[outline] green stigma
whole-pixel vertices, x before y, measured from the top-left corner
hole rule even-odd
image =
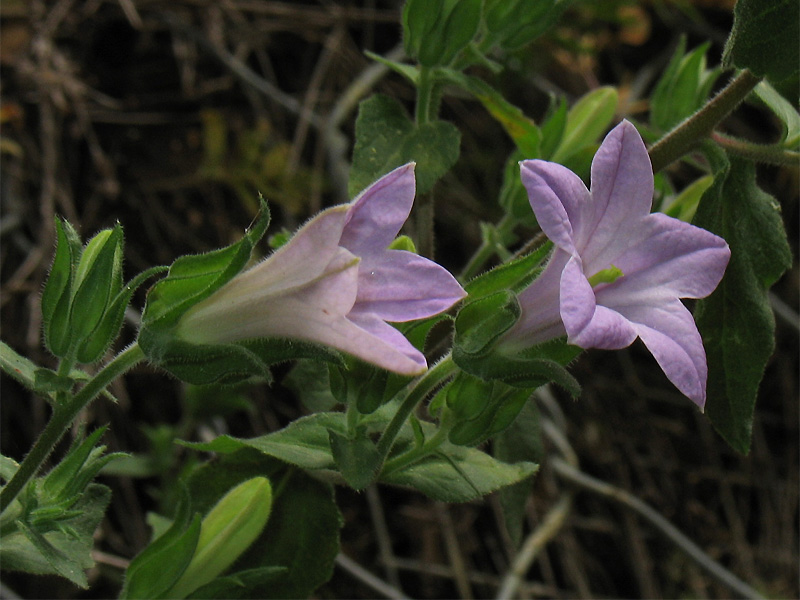
[[[599,271],[588,279],[591,286],[594,287],[602,283],[612,283],[624,275],[621,269],[612,264],[609,268]]]

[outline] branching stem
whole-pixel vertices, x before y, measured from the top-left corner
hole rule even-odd
[[[0,513],[6,509],[25,486],[35,475],[80,411],[102,392],[110,383],[144,359],[144,354],[139,345],[135,343],[120,353],[71,398],[55,406],[50,420],[8,484],[0,492]]]

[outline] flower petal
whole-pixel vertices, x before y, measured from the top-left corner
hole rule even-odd
[[[583,273],[579,259],[572,257],[562,272],[560,306],[561,314],[568,336],[569,343],[585,348],[618,349],[629,346],[635,339],[637,334],[634,328],[626,318],[617,312],[596,303],[594,291]]]
[[[543,231],[558,247],[573,255],[577,252],[575,244],[577,236],[585,220],[584,212],[591,207],[589,192],[579,177],[562,165],[540,160],[527,160],[520,163],[522,182],[528,194],[530,204]]]
[[[620,256],[611,258],[609,262],[621,269],[625,276],[614,283],[597,290],[598,301],[607,306],[631,304],[645,304],[659,298],[701,298],[710,294],[717,286],[721,280],[730,257],[730,249],[723,239],[707,231],[662,214],[654,213],[645,219],[639,241],[630,247]]]
[[[387,250],[378,255],[365,258],[360,265],[358,296],[356,306],[361,312],[370,312],[387,321],[400,322],[428,317],[446,310],[467,294],[447,270],[432,261],[407,251]]]
[[[215,294],[192,308],[181,320],[179,325],[181,338],[196,343],[225,343],[239,340],[266,337],[289,337],[322,342],[323,332],[337,319],[343,319],[352,308],[356,300],[358,273],[358,259],[343,248],[338,248],[335,257],[329,260],[328,270],[312,283],[276,294],[269,288],[257,289],[253,292],[232,286],[219,295]]]
[[[226,285],[237,295],[253,294],[263,296],[267,292],[274,294],[303,285],[319,277],[326,269],[339,250],[339,242],[347,217],[347,205],[342,205],[325,210],[302,226],[290,240],[262,262],[239,275]]]
[[[347,221],[339,244],[359,256],[364,257],[387,248],[397,235],[410,212],[415,194],[415,178],[414,173],[415,163],[409,163],[396,169],[379,179],[360,194],[349,206]]]
[[[706,399],[707,362],[702,340],[691,314],[678,299],[657,307],[639,307],[626,313],[627,317],[634,322],[638,334],[671,382],[702,409]]]
[[[652,168],[645,144],[635,127],[627,121],[623,121],[606,136],[592,162],[591,175],[591,218],[582,224],[579,249],[586,256],[598,257],[606,253],[608,247],[624,242],[629,235],[631,224],[650,213],[654,188]]]
[[[516,342],[522,346],[528,346],[564,335],[566,334],[560,313],[559,301],[562,272],[567,261],[571,258],[569,254],[557,247],[552,256],[542,272],[528,287],[518,294],[518,299],[522,313],[519,320],[505,336],[506,342]]]
[[[364,334],[352,330],[348,344],[349,348],[340,348],[370,363],[395,372],[408,375],[417,375],[427,370],[427,363],[423,354],[416,349],[399,331],[376,316],[362,313],[358,314],[351,312],[347,319]]]

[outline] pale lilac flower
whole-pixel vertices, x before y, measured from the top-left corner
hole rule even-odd
[[[592,162],[590,192],[575,173],[558,164],[537,160],[521,161],[521,176],[535,214],[544,233],[554,242],[555,251],[541,276],[518,296],[523,316],[505,338],[505,348],[520,348],[567,334],[569,343],[585,348],[621,349],[640,337],[668,377],[679,390],[703,408],[706,394],[707,362],[701,338],[692,316],[678,298],[701,298],[710,294],[720,282],[731,253],[724,240],[705,230],[658,213],[650,214],[654,186],[652,168],[644,143],[633,124],[623,120],[604,140]]]
[[[352,203],[333,207],[322,212],[306,224],[283,246],[259,264],[240,274],[185,314],[178,325],[178,336],[189,342],[211,344],[229,343],[244,339],[277,337],[298,339],[327,345],[391,371],[409,375],[419,374],[427,369],[425,357],[396,329],[386,322],[404,322],[428,317],[446,310],[466,295],[450,273],[438,264],[408,251],[388,249],[410,212],[415,194],[414,163],[409,163],[384,176],[361,193]]]

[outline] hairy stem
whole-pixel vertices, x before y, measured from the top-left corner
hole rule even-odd
[[[71,398],[55,407],[50,420],[8,484],[0,492],[0,512],[6,509],[18,494],[35,475],[80,411],[102,392],[109,384],[143,359],[145,355],[138,344],[134,343],[115,357],[82,388]]]
[[[447,355],[416,382],[414,387],[410,390],[380,438],[377,444],[378,451],[383,458],[387,457],[401,429],[418,404],[436,387],[455,374],[457,368],[452,360],[451,355]]]
[[[699,142],[710,134],[714,128],[738,106],[761,80],[748,70],[744,70],[738,75],[718,94],[704,107],[676,127],[663,138],[650,148],[649,153],[654,172],[658,172],[687,153]]]

